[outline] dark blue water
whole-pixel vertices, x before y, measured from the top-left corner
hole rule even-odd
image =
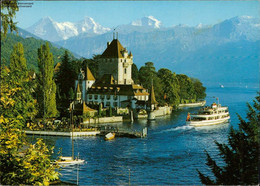
[[[251,102],[256,95],[257,89],[241,88],[226,88],[208,88],[207,93],[207,103],[211,103],[216,100],[210,97],[214,96],[219,97],[221,104],[229,107],[231,118],[231,122],[227,124],[223,124],[215,126],[195,128],[186,125],[185,122],[187,112],[195,112],[197,108],[184,109],[174,113],[170,116],[162,117],[153,122],[149,123],[145,120],[140,120],[132,124],[128,123],[114,124],[124,127],[136,129],[142,128],[148,126],[148,137],[141,139],[117,138],[112,141],[105,141],[100,137],[91,137],[77,138],[74,140],[75,148],[75,155],[79,152],[80,158],[86,160],[88,163],[78,166],[72,166],[66,167],[61,170],[62,175],[61,179],[69,182],[76,183],[78,169],[79,175],[79,185],[120,185],[129,183],[129,172],[131,184],[140,185],[199,184],[200,184],[196,168],[205,173],[209,170],[205,165],[206,159],[204,150],[208,151],[214,159],[221,163],[214,140],[222,143],[226,143],[230,125],[237,129],[239,121],[235,113],[239,113],[245,119],[247,109],[246,102]],[[62,146],[62,155],[67,156],[71,156],[71,138],[48,137],[44,139],[55,145],[55,153]]]

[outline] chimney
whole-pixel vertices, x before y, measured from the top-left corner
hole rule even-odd
[[[113,41],[115,38],[115,33],[113,31]]]
[[[107,48],[110,44],[110,42],[107,42]]]

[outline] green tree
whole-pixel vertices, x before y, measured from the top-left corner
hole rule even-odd
[[[108,116],[111,117],[112,117],[113,113],[112,112],[112,107],[110,105],[108,111]]]
[[[102,115],[102,103],[100,103],[99,105],[98,114],[99,119]]]
[[[30,144],[26,141],[26,137],[22,129],[25,122],[22,114],[17,116],[10,114],[10,112],[21,113],[27,110],[22,107],[16,107],[18,98],[20,97],[20,92],[23,87],[21,86],[19,81],[16,82],[17,86],[15,87],[11,87],[13,86],[10,81],[1,81],[1,85],[0,112],[0,176],[1,184],[6,185],[21,185],[19,184],[28,185],[43,185],[41,184],[48,185],[50,181],[58,179],[59,173],[55,171],[58,167],[52,164],[50,160],[50,151],[42,141],[43,140],[38,140],[34,145]],[[6,68],[3,68],[1,75],[1,79],[5,79],[9,75],[10,71]]]
[[[204,99],[206,96],[206,92],[205,94],[206,89],[200,81],[200,80],[195,78],[191,78],[193,84],[194,90],[195,95],[196,95],[197,100],[202,99]]]
[[[138,69],[135,63],[133,63],[132,68],[132,78],[135,83],[139,83],[138,75],[139,73]]]
[[[162,87],[164,98],[165,101],[171,105],[177,106],[178,105],[180,101],[179,92],[179,86],[177,81],[176,74],[171,72],[169,69],[167,69],[163,68],[159,70],[157,74],[160,79],[162,83]]]
[[[38,50],[38,65],[39,69],[38,80],[37,100],[39,104],[40,108],[40,112],[41,116],[47,117],[54,117],[57,115],[56,102],[56,85],[54,81],[53,55],[50,53],[50,49],[47,41],[46,45],[42,45]]]
[[[11,54],[10,65],[10,69],[6,68],[8,67],[2,69],[2,78],[1,78],[3,82],[4,83],[8,84],[10,89],[16,89],[16,98],[15,96],[14,100],[16,103],[11,109],[7,110],[3,113],[5,117],[6,116],[13,117],[17,117],[21,116],[24,120],[31,119],[37,114],[36,106],[36,102],[32,95],[35,87],[34,82],[30,80],[28,72],[26,63],[26,59],[24,57],[23,46],[21,43],[17,43],[14,47],[12,52]]]
[[[63,116],[66,113],[63,111],[66,111],[71,101],[69,98],[72,96],[70,91],[71,89],[71,87],[73,91],[75,87],[74,86],[75,79],[77,78],[77,75],[70,61],[69,55],[68,51],[65,51],[59,70],[59,71],[57,74],[56,81],[57,87],[59,91],[60,99],[57,99],[57,105],[60,104],[58,108],[61,115]]]
[[[156,70],[152,62],[148,62],[144,64],[146,65],[144,66],[142,66],[139,71],[139,78],[140,82],[143,86],[143,87],[148,89],[151,90],[152,81],[154,87],[156,100],[161,104],[165,101],[163,101],[163,96],[162,83],[160,79],[161,78],[158,78]]]
[[[16,22],[15,24],[14,20],[13,20],[16,14],[16,13],[19,9],[17,2],[17,0],[5,0],[1,1],[1,36],[6,37],[8,30],[12,31],[10,32],[17,31]]]
[[[247,121],[243,119],[238,115],[240,121],[238,130],[234,130],[232,126],[228,138],[228,144],[222,144],[215,142],[218,147],[219,153],[225,163],[225,165],[221,167],[217,165],[216,161],[212,159],[210,155],[207,153],[207,164],[211,170],[215,178],[214,180],[208,176],[206,176],[199,171],[198,171],[200,179],[203,184],[207,184],[214,185],[212,184],[223,185],[258,185],[258,167],[259,145],[258,139],[259,139],[260,108],[260,95],[258,92],[258,95],[254,101],[254,107],[248,104]]]
[[[180,100],[187,101],[189,101],[196,98],[194,91],[194,87],[192,82],[190,78],[186,75],[182,74],[177,74],[177,76],[176,76],[178,80],[180,88],[180,92],[179,97],[180,95]]]

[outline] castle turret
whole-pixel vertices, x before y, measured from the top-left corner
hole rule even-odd
[[[86,81],[86,91],[95,83],[95,79],[93,75],[88,67],[88,64],[85,69],[85,76],[84,80]]]
[[[81,103],[82,101],[82,94],[80,86],[80,83],[77,84],[76,95],[76,101],[77,103]]]

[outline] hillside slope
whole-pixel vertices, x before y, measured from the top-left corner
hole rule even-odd
[[[4,65],[9,65],[10,63],[10,57],[12,50],[13,52],[13,47],[16,43],[20,42],[23,44],[25,57],[27,61],[27,65],[28,69],[33,69],[37,71],[38,67],[37,60],[38,56],[37,55],[37,51],[39,47],[47,42],[39,39],[35,39],[33,36],[27,35],[26,36],[26,32],[19,32],[20,35],[25,36],[23,37],[19,36],[15,34],[11,34],[9,33],[6,38],[1,40],[1,64]],[[54,60],[54,64],[59,63],[57,62],[61,61],[61,57],[63,56],[66,49],[62,48],[58,48],[54,46],[50,42],[50,50],[53,55]],[[71,52],[70,51],[69,53],[72,58],[73,56]]]

